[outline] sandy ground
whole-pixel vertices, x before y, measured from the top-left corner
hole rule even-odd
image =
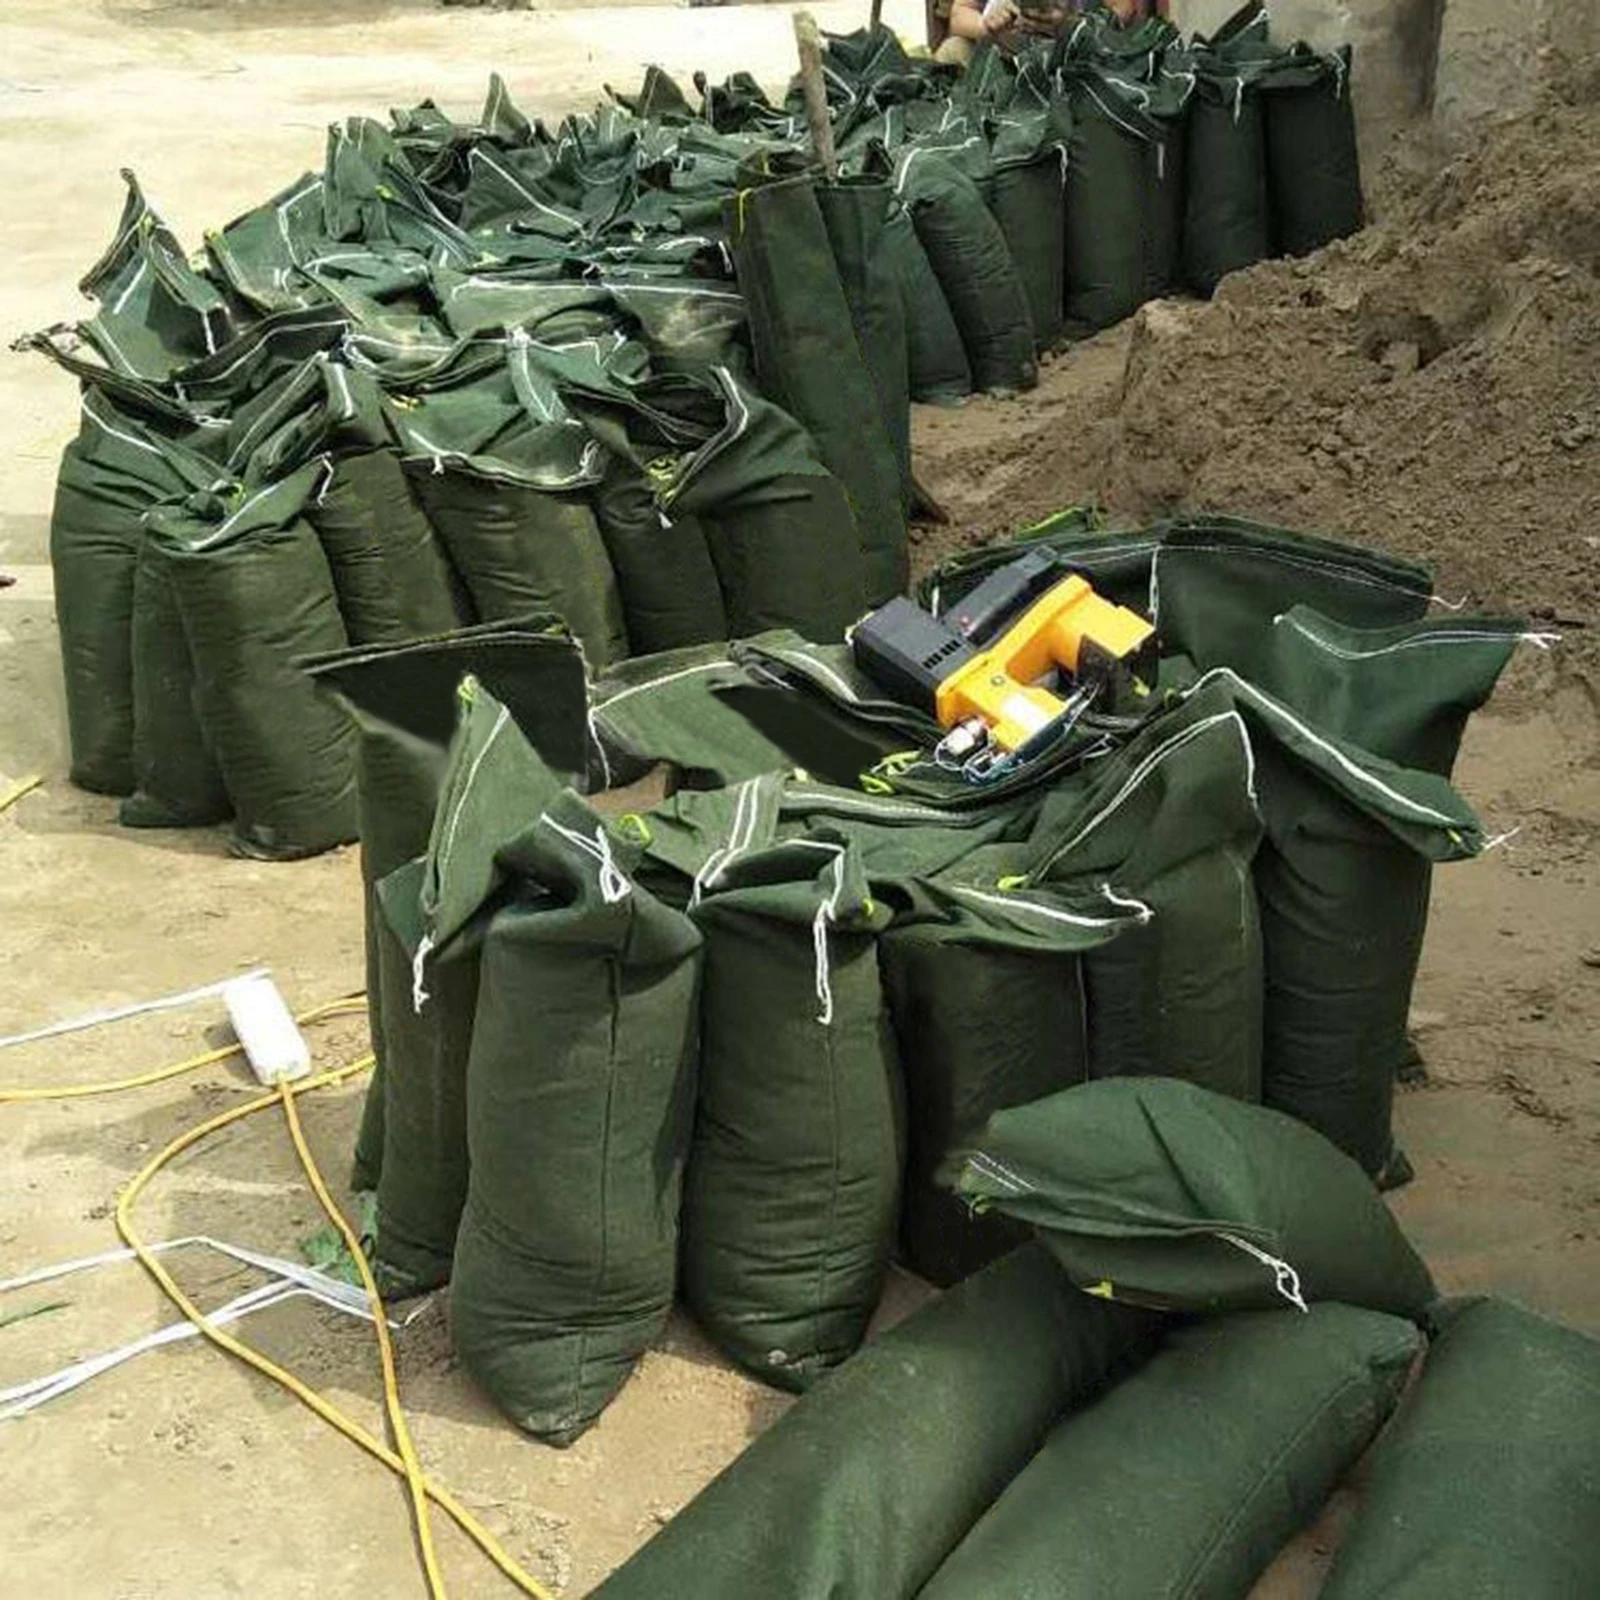
[[[494,66],[530,110],[555,114],[636,79],[643,61],[784,76],[790,53],[787,12],[579,8],[506,14],[412,6],[28,2],[0,26],[0,115],[9,181],[0,323],[7,336],[72,314],[71,285],[108,236],[120,198],[116,168],[132,165],[187,240],[317,161],[326,120],[434,95],[450,108],[475,105]],[[1523,830],[1483,861],[1441,871],[1416,1015],[1430,1083],[1402,1097],[1399,1129],[1420,1176],[1394,1203],[1447,1289],[1495,1287],[1600,1332],[1599,942],[1593,842],[1600,825],[1600,753],[1595,700],[1584,679],[1532,660],[1470,734],[1459,778],[1495,830]],[[111,804],[67,787],[45,538],[55,457],[75,426],[72,386],[35,359],[0,357],[0,567],[20,580],[0,595],[0,780],[42,769],[48,783],[0,819],[0,1033],[269,964],[297,1007],[349,991],[361,981],[358,874],[350,851],[290,866],[231,861],[214,833],[128,834],[111,823]],[[0,1455],[3,1592],[90,1600],[422,1594],[399,1486],[285,1396],[206,1349],[190,1345],[153,1355],[5,1429]],[[516,1436],[453,1369],[436,1301],[399,1338],[403,1390],[424,1460],[533,1572],[573,1596],[585,1592],[780,1412],[786,1401],[731,1372],[681,1319],[591,1434],[561,1454]],[[110,1098],[0,1108],[0,1277],[114,1244],[110,1207],[120,1186],[166,1141],[251,1087],[227,1067]],[[286,1255],[319,1220],[274,1110],[197,1147],[157,1182],[140,1214],[149,1238],[201,1232]],[[121,1266],[0,1300],[0,1388],[163,1324],[173,1315],[135,1267]],[[930,481],[950,499],[979,481],[949,444],[956,432],[982,455],[1002,436],[1036,447],[1126,386],[1127,334],[1105,338],[1052,365],[1045,389],[1027,406],[983,405],[918,419]],[[0,1054],[3,1084],[88,1082],[185,1056],[220,1036],[213,1004]],[[332,1313],[298,1304],[255,1318],[248,1336],[376,1430],[381,1416],[369,1333]],[[1276,1600],[1310,1594],[1351,1498],[1345,1491],[1260,1586]],[[314,1098],[304,1114],[324,1170],[343,1178],[360,1102],[355,1086]],[[440,1540],[454,1596],[499,1596],[513,1591],[441,1518]],[[215,1259],[191,1253],[175,1269],[194,1295],[214,1306],[251,1280]],[[362,1027],[348,1018],[315,1031],[320,1059],[333,1064],[362,1052]],[[820,5],[824,26],[851,26],[865,6]],[[917,1302],[919,1286],[896,1278],[887,1315]],[[1090,463],[1060,498],[1105,491]],[[60,1301],[66,1306],[5,1325],[6,1316]]]

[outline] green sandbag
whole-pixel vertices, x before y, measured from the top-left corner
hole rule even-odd
[[[1210,295],[1222,277],[1273,254],[1272,219],[1267,181],[1265,115],[1249,67],[1204,54],[1198,62],[1187,127],[1183,251],[1183,281],[1198,294]]]
[[[1077,65],[1068,70],[1072,123],[1066,197],[1066,310],[1069,321],[1090,330],[1106,327],[1132,314],[1143,302],[1172,292],[1179,280],[1184,199],[1183,170],[1183,116],[1188,90],[1188,77],[1164,78],[1153,88],[1091,66]]]
[[[909,393],[914,402],[953,405],[973,391],[972,374],[960,333],[943,290],[904,206],[896,203],[890,210],[884,228],[883,248],[899,282],[905,314]]]
[[[1093,1293],[1167,1309],[1212,1312],[1334,1300],[1416,1319],[1435,1295],[1428,1272],[1360,1167],[1316,1132],[1292,1117],[1171,1079],[1131,1078],[1093,1082],[997,1114],[951,1176],[956,1192],[1033,1225],[1076,1283]]]
[[[921,1591],[922,1600],[1096,1600],[1107,1594],[1234,1600],[1246,1594],[1289,1537],[1316,1515],[1327,1495],[1391,1413],[1422,1340],[1413,1325],[1379,1313],[1329,1303],[1304,1314],[1287,1310],[1247,1312],[1174,1327],[1149,1362],[1086,1408],[1058,1423],[1039,1450]]]
[[[205,736],[216,757],[234,813],[233,848],[241,854],[276,860],[316,854],[357,837],[353,729],[344,713],[320,699],[297,665],[300,658],[346,645],[327,561],[301,511],[325,469],[315,463],[276,485],[248,494],[241,485],[225,495],[207,492],[156,510],[149,520],[175,591],[195,672],[196,702]]]
[[[594,1600],[655,1600],[691,1594],[703,1600],[910,1600],[1027,1459],[1061,1411],[1084,1403],[1149,1348],[1155,1319],[1075,1293],[1043,1250],[1028,1245],[992,1265],[877,1338],[784,1414],[620,1569],[594,1591]]]
[[[793,418],[721,369],[710,376],[721,418],[710,438],[665,468],[656,499],[670,519],[699,518],[722,593],[728,632],[735,637],[786,626],[818,641],[838,640],[868,606],[870,553],[859,536],[845,487],[822,466],[809,439]]]
[[[452,594],[452,574],[430,526],[415,503],[398,458],[386,449],[336,457],[327,487],[308,505],[306,514],[327,554],[346,628],[353,645],[395,642],[453,628],[461,621]]]
[[[631,649],[642,655],[727,638],[728,626],[722,593],[702,522],[692,515],[669,520],[659,509],[643,472],[614,454],[608,461],[605,477],[593,492],[596,519],[617,579]]]
[[[602,666],[628,654],[628,640],[615,576],[586,493],[561,492],[453,466],[436,471],[436,463],[407,458],[406,469],[419,501],[465,583],[481,621],[496,621],[534,611],[553,611],[566,621],[593,666]]]
[[[124,826],[165,828],[212,825],[231,815],[227,790],[205,736],[196,703],[195,673],[169,566],[160,543],[146,538],[139,547],[135,577],[132,634],[134,727],[133,750],[134,792],[119,804],[118,819]]]
[[[1250,868],[1262,831],[1255,805],[1250,741],[1227,692],[1219,687],[1193,694],[1176,709],[1153,720],[1120,750],[1087,768],[1085,778],[1061,784],[1047,796],[1030,844],[1029,882],[1082,885],[1082,892],[1134,904],[1143,919],[1111,944],[1083,955],[1090,1072],[1097,1077],[1149,1074],[1180,1078],[1250,1101],[1260,1100],[1262,1064],[1262,941]]]
[[[894,261],[884,248],[890,208],[897,204],[887,183],[877,178],[859,178],[816,186],[814,193],[827,233],[863,361],[867,366],[900,476],[903,507],[909,505],[911,455],[908,335],[906,310]]]
[[[418,869],[401,870],[427,849],[465,677],[470,674],[509,708],[518,729],[560,781],[578,781],[587,763],[583,664],[574,642],[555,619],[537,616],[394,646],[357,648],[318,658],[307,666],[315,682],[352,716],[359,731],[357,772],[362,844],[369,1022],[379,1072],[370,1086],[356,1153],[357,1170],[378,1193],[376,1263],[388,1294],[421,1292],[447,1280],[466,1186],[465,1075],[479,977],[475,945],[438,965],[423,1009],[415,1007],[413,959],[423,936]],[[378,887],[395,874],[386,896]]]
[[[1127,921],[1107,905],[1090,914],[1043,890],[1029,893],[941,881],[931,887],[936,914],[901,914],[880,940],[879,955],[904,1072],[907,1120],[907,1168],[900,1241],[907,1265],[934,1283],[945,1286],[967,1276],[1027,1237],[1025,1228],[998,1215],[978,1215],[933,1179],[953,1149],[968,1144],[997,1109],[1027,1103],[1088,1078],[1088,1062],[1080,952],[1115,937]]]
[[[1469,858],[1483,850],[1483,833],[1471,809],[1440,775],[1396,765],[1332,735],[1232,673],[1218,670],[1207,679],[1228,686],[1251,728],[1265,837],[1255,859],[1254,879],[1261,920],[1264,982],[1264,1101],[1312,1124],[1383,1183],[1404,1182],[1410,1171],[1393,1149],[1390,1120],[1395,1075],[1410,1055],[1406,1031],[1408,1006],[1425,930],[1432,862]]]
[[[137,555],[142,539],[141,516],[159,501],[206,486],[216,470],[183,445],[172,426],[139,420],[97,392],[85,391],[81,432],[63,451],[51,520],[50,553],[66,692],[72,782],[95,792],[127,795],[134,787],[133,757],[134,721],[131,635]]]
[[[1262,79],[1268,171],[1276,246],[1280,253],[1298,257],[1361,229],[1364,213],[1354,113],[1350,92],[1350,46],[1321,55],[1301,44],[1284,53]]]
[[[1322,1592],[1328,1600],[1461,1600],[1516,1595],[1521,1600],[1558,1600],[1600,1592],[1600,1342],[1501,1299],[1446,1302],[1420,1378],[1375,1452],[1371,1477]]]
[[[1272,633],[1256,679],[1260,687],[1314,719],[1319,727],[1398,764],[1449,777],[1469,716],[1486,702],[1519,641],[1547,644],[1552,636],[1531,633],[1521,620],[1476,616],[1429,617],[1387,628],[1356,628],[1341,623],[1307,605],[1295,605],[1274,617]]]
[[[987,200],[1015,265],[1027,305],[1036,348],[1042,351],[1054,350],[1062,339],[1065,295],[1065,195],[1066,173],[1064,151],[1052,150],[1027,162],[997,162]]]
[[[821,461],[841,482],[855,518],[869,603],[877,603],[904,589],[908,571],[900,476],[890,424],[861,350],[812,180],[808,176],[742,190],[726,204],[725,222],[741,288],[746,300],[758,379],[763,394],[794,417],[815,440]]]
[[[1274,646],[1275,619],[1295,605],[1308,605],[1337,621],[1357,627],[1384,627],[1413,622],[1426,615],[1433,590],[1432,574],[1424,565],[1372,549],[1232,517],[1199,516],[1176,519],[1160,528],[1151,586],[1164,651],[1187,654],[1202,670],[1225,665],[1252,682],[1261,682]]]
[[[857,1349],[878,1299],[894,1243],[901,1173],[897,1068],[874,946],[888,913],[872,899],[854,853],[839,841],[816,838],[738,852],[751,833],[749,808],[735,811],[714,868],[701,874],[693,914],[705,940],[699,1109],[684,1201],[684,1292],[687,1303],[713,1340],[739,1363],[776,1386],[802,1390]]]
[[[692,924],[628,878],[628,854],[581,800],[559,795],[503,856],[512,896],[488,923],[467,1083],[471,1175],[458,1243],[451,1299],[452,1345],[464,1368],[520,1427],[553,1444],[568,1444],[590,1426],[663,1326],[673,1299],[681,1176],[691,1123],[698,937]]]
[[[895,189],[911,215],[915,230],[959,329],[976,389],[1003,392],[1031,389],[1037,382],[1033,329],[1025,292],[1002,232],[975,182],[935,148],[920,146],[906,149],[897,159]]]

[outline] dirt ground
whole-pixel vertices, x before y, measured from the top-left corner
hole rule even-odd
[[[1265,266],[1229,284],[1213,307],[1166,304],[1053,362],[1037,395],[918,417],[922,471],[956,516],[920,557],[1089,497],[1130,521],[1179,503],[1217,506],[1371,539],[1436,561],[1445,593],[1538,612],[1568,640],[1548,656],[1529,649],[1469,734],[1458,781],[1506,842],[1480,861],[1441,870],[1414,1018],[1430,1078],[1401,1097],[1398,1126],[1419,1178],[1393,1202],[1446,1289],[1493,1288],[1600,1332],[1600,870],[1600,700],[1594,663],[1600,443],[1594,372],[1600,329],[1600,119],[1579,102],[1484,147],[1419,195],[1396,180],[1383,226],[1306,267]],[[317,161],[327,120],[432,96],[465,110],[497,67],[529,110],[558,114],[637,78],[643,60],[782,78],[791,54],[787,11],[564,8],[512,12],[250,0],[30,0],[0,24],[0,122],[10,183],[0,327],[8,336],[72,314],[72,285],[109,235],[129,165],[189,241]],[[0,569],[19,581],[0,593],[0,782],[41,770],[48,782],[0,818],[0,1034],[268,964],[297,1007],[353,990],[361,976],[358,874],[352,851],[289,866],[230,861],[215,833],[132,834],[114,827],[111,804],[67,787],[46,536],[55,458],[75,428],[72,386],[36,359],[0,356]],[[3,1429],[0,1526],[7,1592],[101,1600],[422,1594],[399,1485],[284,1395],[212,1351],[190,1344],[149,1356]],[[539,1578],[581,1595],[782,1411],[785,1400],[733,1373],[681,1318],[591,1434],[561,1453],[518,1437],[453,1369],[437,1299],[398,1337],[402,1387],[423,1459]],[[229,1067],[117,1097],[0,1108],[0,1277],[114,1245],[110,1208],[121,1185],[166,1141],[251,1088]],[[203,1233],[287,1256],[320,1220],[274,1110],[196,1147],[157,1182],[139,1215],[148,1238]],[[0,1299],[0,1389],[173,1319],[136,1267],[118,1266]],[[188,1055],[220,1036],[215,1002],[0,1054],[0,1086],[93,1081]],[[379,1431],[379,1388],[368,1330],[300,1303],[246,1323],[247,1337]],[[1309,1595],[1352,1500],[1346,1490],[1258,1588],[1274,1600]],[[329,1176],[344,1176],[361,1097],[355,1085],[307,1100],[307,1129]],[[498,1596],[512,1589],[440,1518],[439,1537],[453,1596]],[[240,1292],[250,1275],[191,1251],[174,1268],[204,1305]],[[344,1062],[365,1048],[359,1020],[316,1029],[319,1060]],[[897,1275],[884,1314],[899,1315],[925,1291]],[[823,4],[823,26],[853,26],[865,6]],[[888,19],[908,26],[917,8],[891,0]]]

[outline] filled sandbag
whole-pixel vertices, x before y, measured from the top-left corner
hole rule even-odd
[[[1184,282],[1198,294],[1210,295],[1221,278],[1273,254],[1272,216],[1267,169],[1265,117],[1256,82],[1262,68],[1204,52],[1198,54],[1185,143],[1185,202],[1182,256]]]
[[[897,201],[888,212],[882,246],[899,282],[905,317],[910,398],[921,403],[953,405],[972,392],[973,378],[962,338],[939,280],[933,270],[906,208]]]
[[[1037,381],[1033,326],[1023,286],[1002,232],[975,181],[935,144],[909,146],[896,157],[894,189],[911,216],[917,235],[959,329],[976,389],[1009,393],[1034,387]]]
[[[1028,1458],[1062,1411],[1089,1401],[1123,1368],[1143,1357],[1151,1342],[1154,1318],[1076,1293],[1042,1249],[1027,1245],[970,1278],[871,1343],[794,1405],[595,1592],[595,1600],[654,1600],[691,1593],[705,1600],[910,1600]]]
[[[1172,292],[1179,280],[1184,199],[1184,115],[1189,89],[1187,76],[1162,77],[1154,86],[1134,81],[1110,69],[1078,62],[1067,69],[1066,79],[1072,122],[1067,173],[1065,264],[1067,318],[1080,331],[1101,329],[1127,317],[1145,301]]]
[[[699,937],[691,923],[630,878],[629,849],[570,791],[554,799],[502,854],[509,896],[487,923],[467,1082],[470,1177],[451,1286],[451,1342],[466,1371],[517,1425],[552,1444],[567,1445],[591,1425],[662,1328],[673,1300],[682,1171],[692,1115]]]
[[[72,782],[95,792],[126,795],[134,788],[133,751],[135,728],[132,640],[136,574],[144,514],[161,501],[203,489],[218,471],[185,441],[193,432],[171,418],[141,417],[92,389],[84,390],[80,434],[64,449],[58,474],[50,528],[50,553],[65,686]]]
[[[740,190],[725,206],[725,224],[749,318],[756,372],[762,394],[789,413],[814,438],[820,459],[841,484],[855,519],[868,602],[877,603],[902,590],[908,576],[900,460],[895,441],[901,433],[898,417],[887,414],[872,368],[860,344],[813,180],[803,176]],[[843,200],[831,202],[837,214]],[[878,191],[861,189],[862,198]]]
[[[1371,1477],[1322,1591],[1328,1600],[1438,1600],[1442,1597],[1515,1595],[1526,1600],[1559,1600],[1600,1590],[1600,1341],[1498,1298],[1446,1302],[1421,1375],[1374,1454]]]
[[[970,1200],[1032,1224],[1075,1282],[1092,1293],[1167,1309],[1211,1312],[1333,1300],[1417,1319],[1435,1295],[1428,1272],[1360,1167],[1298,1119],[1171,1079],[1100,1080],[994,1114],[976,1144],[947,1174],[955,1190]]]
[[[302,512],[326,471],[315,462],[280,482],[251,492],[241,483],[223,493],[204,491],[155,510],[148,520],[176,596],[194,672],[195,701],[206,740],[216,758],[234,815],[233,848],[239,853],[272,860],[312,855],[356,838],[355,729],[343,712],[322,700],[297,665],[301,658],[347,645],[326,557]]]
[[[1089,1068],[1081,953],[1118,936],[1131,916],[1102,901],[1087,910],[1044,888],[1029,892],[940,878],[916,885],[914,895],[879,941],[879,955],[902,1063],[906,1099],[907,1167],[900,1236],[905,1262],[939,1286],[957,1282],[1028,1237],[1024,1227],[996,1214],[978,1214],[934,1180],[950,1153],[976,1137],[991,1114],[1087,1080]]]
[[[418,870],[405,874],[390,890],[386,912],[378,885],[426,852],[463,694],[475,699],[479,682],[511,710],[518,730],[561,782],[580,782],[586,765],[584,674],[579,650],[559,620],[537,616],[397,645],[356,647],[307,662],[313,681],[351,716],[358,730],[356,769],[361,842],[369,1029],[376,1061],[356,1149],[357,1188],[378,1191],[376,1263],[387,1293],[421,1292],[447,1280],[466,1182],[464,1077],[477,984],[475,957],[464,951],[436,977],[431,1003],[418,1012],[413,987],[413,960],[422,936]],[[386,1129],[382,1105],[391,1088],[396,1110]],[[388,1140],[394,1141],[387,1182],[380,1182]]]
[[[1260,1100],[1262,1070],[1262,937],[1250,872],[1262,831],[1253,791],[1253,755],[1245,728],[1226,691],[1198,691],[1148,723],[1120,749],[1049,790],[1029,841],[1027,881],[1076,887],[1084,900],[1097,894],[1108,907],[1130,900],[1140,920],[1113,942],[1083,955],[1089,1071],[1097,1078],[1137,1074],[1180,1078],[1247,1100]]]
[[[1329,1303],[1304,1314],[1289,1310],[1254,1311],[1173,1326],[1150,1361],[1090,1405],[1060,1420],[1032,1458],[921,1591],[922,1600],[1096,1600],[1107,1593],[1228,1600],[1244,1595],[1289,1537],[1312,1517],[1391,1412],[1422,1341],[1412,1324],[1375,1312]]]
[[[894,1244],[902,1161],[897,1066],[874,946],[887,912],[873,900],[854,852],[841,839],[819,836],[762,846],[757,786],[740,790],[719,849],[697,876],[691,910],[705,942],[698,1111],[684,1198],[683,1272],[685,1301],[708,1334],[741,1365],[776,1386],[802,1390],[851,1355],[861,1340],[878,1299]]]
[[[1268,174],[1276,249],[1284,255],[1300,256],[1361,230],[1364,212],[1354,112],[1350,91],[1350,46],[1321,54],[1300,43],[1283,53],[1262,78]]]

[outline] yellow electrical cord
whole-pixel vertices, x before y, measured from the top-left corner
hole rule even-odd
[[[17,781],[0,794],[0,814],[4,812],[27,795],[42,785],[43,779],[42,775],[34,774]]]
[[[0,1104],[61,1100],[98,1095],[140,1088],[167,1080],[230,1058],[241,1053],[243,1047],[236,1043],[143,1073],[119,1079],[72,1086],[0,1088]],[[365,1008],[365,996],[358,994],[326,1003],[295,1018],[296,1024],[307,1025],[332,1016],[356,1012]]]
[[[376,1459],[410,1481],[407,1462],[295,1376],[210,1321],[185,1294],[135,1229],[131,1215],[135,1204],[154,1176],[177,1155],[225,1126],[309,1090],[332,1086],[371,1068],[374,1059],[369,1055],[350,1065],[303,1080],[219,1113],[173,1139],[135,1175],[118,1199],[115,1216],[118,1233],[162,1291],[204,1338],[286,1389],[324,1421]],[[554,1600],[546,1589],[529,1575],[453,1495],[422,1473],[419,1481],[428,1498],[441,1508],[513,1584],[533,1600]],[[381,1323],[381,1304],[374,1311]]]
[[[406,1485],[411,1500],[415,1532],[427,1582],[432,1600],[445,1600],[445,1588],[435,1549],[422,1467],[417,1456],[400,1401],[397,1375],[385,1308],[361,1242],[330,1195],[305,1138],[295,1101],[295,1092],[290,1080],[279,1080],[279,1092],[290,1136],[309,1184],[327,1216],[340,1235],[358,1271],[371,1309],[379,1352],[386,1412],[393,1442],[403,1462]]]

